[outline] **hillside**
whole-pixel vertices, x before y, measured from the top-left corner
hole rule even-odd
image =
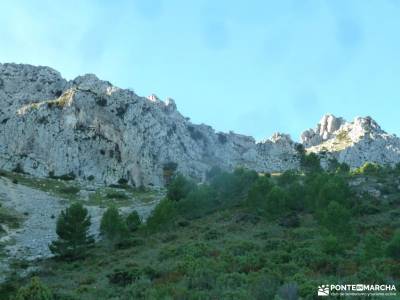
[[[72,261],[49,259],[30,261],[16,258],[11,266],[16,272],[1,286],[0,293],[2,299],[14,293],[20,286],[28,283],[31,275],[38,276],[43,284],[50,288],[56,299],[161,299],[315,299],[318,286],[322,284],[357,283],[376,284],[399,284],[400,276],[400,222],[400,194],[399,167],[392,169],[370,165],[350,173],[341,169],[328,173],[317,168],[301,173],[286,172],[278,176],[258,175],[252,171],[237,170],[233,173],[226,173],[216,170],[209,174],[209,183],[201,186],[191,185],[189,180],[173,181],[168,189],[167,198],[160,202],[145,224],[111,248],[103,236],[83,259]],[[397,299],[394,293],[390,295],[384,298]],[[24,274],[34,271],[27,279]]]

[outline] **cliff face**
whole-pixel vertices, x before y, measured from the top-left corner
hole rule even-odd
[[[192,124],[177,111],[174,101],[168,98],[165,103],[154,96],[146,98],[137,96],[133,91],[117,88],[108,82],[99,80],[95,75],[80,76],[71,81],[65,81],[58,72],[47,67],[36,67],[28,65],[0,64],[0,169],[19,169],[36,176],[59,176],[72,173],[79,178],[110,184],[123,179],[134,185],[163,185],[170,174],[177,171],[200,180],[204,178],[206,171],[215,165],[225,169],[232,169],[238,166],[248,167],[261,172],[281,171],[298,167],[298,159],[295,144],[288,136],[276,134],[272,139],[257,143],[253,138],[233,133],[216,133],[210,126]]]
[[[121,89],[92,75],[81,76],[69,81],[64,80],[59,73],[51,68],[12,64],[0,64],[0,169],[12,170],[18,169],[39,177],[69,175],[108,184],[115,183],[122,179],[133,185],[151,185],[162,186],[173,172],[178,172],[202,181],[208,169],[214,166],[229,170],[239,166],[250,168],[260,172],[278,172],[299,167],[299,159],[295,143],[286,134],[276,134],[270,139],[257,143],[253,138],[233,133],[215,132],[210,126],[193,124],[179,113],[173,100],[169,98],[164,102],[153,95],[149,97],[140,97],[130,90]],[[301,136],[301,141],[308,152],[316,152],[328,159],[333,157],[356,168],[367,161],[383,164],[394,164],[400,161],[400,139],[383,131],[371,117],[356,119],[350,123],[331,115],[325,115],[315,129],[306,130]]]

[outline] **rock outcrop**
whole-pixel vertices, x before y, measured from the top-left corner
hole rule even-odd
[[[318,145],[327,140],[333,137],[333,133],[339,129],[345,122],[343,118],[337,118],[331,114],[328,114],[323,116],[323,117],[315,129],[310,129],[306,131],[301,134],[301,140],[304,146],[307,147]]]
[[[309,130],[304,132],[301,136],[301,140],[307,151],[321,154],[325,159],[335,158],[340,162],[345,162],[352,168],[358,167],[362,165],[366,162],[373,162],[385,165],[393,165],[400,162],[400,140],[397,136],[389,134],[382,130],[375,120],[370,117],[356,117],[353,122],[347,122],[341,118],[337,118],[332,115],[325,115],[315,130]]]
[[[261,172],[281,171],[298,167],[299,163],[294,142],[287,135],[276,135],[271,139],[258,143],[251,137],[230,133],[215,132],[210,126],[193,124],[179,113],[173,100],[162,101],[156,96],[140,97],[130,90],[117,88],[108,82],[100,80],[94,75],[80,76],[70,81],[63,79],[59,73],[51,68],[12,64],[0,64],[0,168],[10,170],[15,169],[41,177],[67,175],[108,184],[124,179],[133,185],[163,185],[172,172],[180,172],[186,175],[200,180],[204,178],[206,171],[215,166],[230,170],[239,166],[248,167]]]

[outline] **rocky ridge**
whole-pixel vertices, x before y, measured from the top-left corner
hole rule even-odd
[[[288,135],[279,134],[258,143],[254,138],[231,132],[227,133],[217,132],[209,126],[193,124],[179,113],[174,100],[168,99],[164,102],[154,95],[147,97],[140,97],[130,90],[119,88],[90,74],[67,81],[56,71],[48,67],[12,64],[0,64],[0,169],[23,171],[38,177],[57,176],[70,176],[106,184],[115,183],[122,180],[136,186],[162,186],[175,171],[202,181],[207,171],[214,165],[229,170],[239,166],[250,168],[260,172],[279,172],[300,167],[296,143]],[[353,167],[357,167],[367,161],[394,164],[400,160],[400,142],[396,136],[387,134],[370,118],[357,118],[352,124],[331,115],[325,115],[315,130],[308,130],[302,134],[301,142],[309,152],[326,153]]]
[[[348,122],[341,118],[338,118],[332,115],[325,115],[315,129],[308,130],[302,133],[301,140],[307,151],[317,153],[326,159],[335,158],[340,162],[345,162],[352,168],[360,167],[366,162],[373,162],[385,165],[393,165],[400,162],[400,140],[396,135],[388,134],[370,117],[356,117],[353,122]]]
[[[298,160],[296,156],[295,143],[284,135],[276,135],[273,139],[257,143],[252,137],[231,133],[215,132],[210,126],[193,124],[178,112],[174,101],[168,98],[165,103],[153,95],[147,98],[138,96],[131,90],[117,88],[108,82],[100,80],[94,75],[80,76],[68,82],[56,71],[47,67],[36,67],[28,65],[0,64],[0,169],[12,170],[17,169],[38,176],[59,176],[67,174],[108,184],[124,179],[134,186],[147,185],[161,186],[172,172],[177,172],[201,180],[212,166],[218,166],[225,169],[232,169],[238,166],[248,167],[262,172],[271,171],[280,171],[298,167]]]

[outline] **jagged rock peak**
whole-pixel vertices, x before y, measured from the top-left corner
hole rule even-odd
[[[301,135],[301,141],[306,147],[313,146],[317,145],[326,140],[330,139],[333,135],[333,133],[339,129],[345,122],[344,118],[336,117],[332,114],[327,114],[322,117],[320,121],[317,125],[315,129],[311,129],[304,131]]]
[[[283,143],[292,144],[293,142],[289,134],[286,134],[277,132],[272,135],[272,136],[269,140],[275,143]]]
[[[344,119],[340,117],[336,117],[331,114],[325,114],[315,128],[304,131],[301,135],[301,141],[305,147],[310,147],[319,145],[328,140],[336,138],[337,136],[342,137],[346,135],[353,141],[355,142],[368,135],[385,133],[378,124],[378,123],[369,116],[365,117],[356,117],[353,122],[348,122]]]
[[[352,123],[353,128],[359,128],[363,131],[365,132],[384,133],[380,126],[372,117],[368,116],[366,117],[356,117]]]

